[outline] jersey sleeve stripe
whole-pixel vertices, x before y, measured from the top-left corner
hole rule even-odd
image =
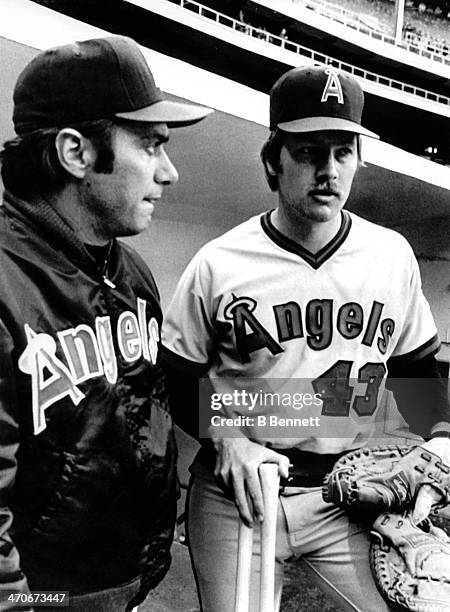
[[[398,355],[391,357],[389,361],[396,366],[407,362],[416,361],[421,359],[427,356],[435,354],[439,350],[440,346],[440,341],[437,334],[430,339],[419,347],[409,352],[402,355]]]
[[[163,346],[161,350],[162,360],[174,368],[182,371],[193,376],[200,377],[204,375],[210,368],[210,363],[200,363],[191,361],[169,350],[167,347]]]
[[[444,421],[440,421],[442,422],[437,423],[432,427],[431,432],[431,437],[450,437],[450,422]]]

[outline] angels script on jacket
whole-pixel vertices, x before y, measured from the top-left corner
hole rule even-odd
[[[18,360],[19,369],[32,377],[32,403],[34,434],[38,434],[46,428],[45,411],[49,406],[68,395],[76,406],[86,396],[77,386],[86,380],[104,375],[109,383],[114,384],[117,380],[118,372],[117,359],[113,339],[113,333],[110,316],[100,316],[95,318],[95,330],[85,323],[56,333],[67,362],[67,366],[57,355],[57,341],[47,333],[37,333],[26,323],[25,328],[28,344]],[[137,315],[130,311],[123,311],[117,320],[116,333],[118,347],[124,360],[130,363],[142,358],[155,365],[158,351],[159,327],[157,320],[153,317],[146,323],[146,301],[137,297]]]

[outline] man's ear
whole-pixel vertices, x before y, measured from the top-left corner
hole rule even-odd
[[[271,176],[276,176],[277,174],[277,172],[271,163],[266,159],[263,160],[263,161],[267,174]]]
[[[94,164],[95,158],[95,151],[90,141],[76,130],[72,128],[63,128],[58,133],[55,140],[55,146],[59,161],[62,167],[71,175],[76,178],[80,179],[84,178],[87,170]]]

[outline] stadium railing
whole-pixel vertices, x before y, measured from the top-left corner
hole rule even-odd
[[[375,83],[440,104],[450,107],[450,98],[437,93],[378,74],[341,61],[325,54],[321,53],[257,27],[231,17],[199,3],[194,0],[172,0],[170,1],[205,18],[210,19],[221,25],[228,27],[245,35],[261,39],[271,44],[278,46],[314,61],[315,63],[329,65],[363,79]]]
[[[351,28],[374,39],[403,49],[411,53],[417,54],[433,61],[450,65],[450,45],[436,43],[430,39],[416,34],[411,34],[405,33],[401,42],[397,41],[394,37],[383,32],[369,27],[362,22],[359,14],[348,9],[336,6],[322,0],[290,0],[294,4],[300,4],[305,8],[313,11],[336,22]]]

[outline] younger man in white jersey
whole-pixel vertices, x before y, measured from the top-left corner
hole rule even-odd
[[[302,557],[319,583],[342,609],[380,612],[387,609],[372,580],[368,563],[369,534],[340,510],[322,500],[320,485],[323,477],[342,453],[365,445],[373,432],[379,399],[386,377],[428,379],[426,402],[413,406],[415,380],[393,386],[399,407],[413,430],[430,439],[426,446],[449,462],[450,409],[433,357],[440,345],[429,306],[422,293],[418,264],[405,238],[344,210],[360,160],[360,135],[377,136],[360,125],[364,96],[357,81],[330,68],[296,68],[283,75],[271,90],[271,134],[261,153],[270,188],[278,193],[278,208],[249,220],[203,247],[184,272],[166,317],[164,336],[166,359],[171,372],[173,408],[177,422],[192,435],[198,436],[198,379],[208,373],[213,390],[214,407],[233,419],[231,431],[218,419],[210,419],[212,442],[204,444],[191,469],[193,476],[189,496],[188,535],[203,612],[233,611],[239,514],[248,524],[262,519],[264,511],[257,467],[264,462],[278,463],[280,475],[286,477],[290,461],[299,474],[294,487],[286,487],[280,497],[277,531],[277,595],[281,594],[283,561],[294,554]],[[299,406],[281,401],[273,414],[280,427],[261,427],[268,410],[263,398],[291,396],[302,389],[296,398],[310,399]],[[251,610],[258,610],[258,580],[253,579],[251,593]],[[298,425],[285,429],[282,419],[297,410]],[[428,513],[426,498],[422,495],[415,514]],[[260,568],[255,547],[253,574]],[[250,398],[257,398],[260,403],[250,406]]]

